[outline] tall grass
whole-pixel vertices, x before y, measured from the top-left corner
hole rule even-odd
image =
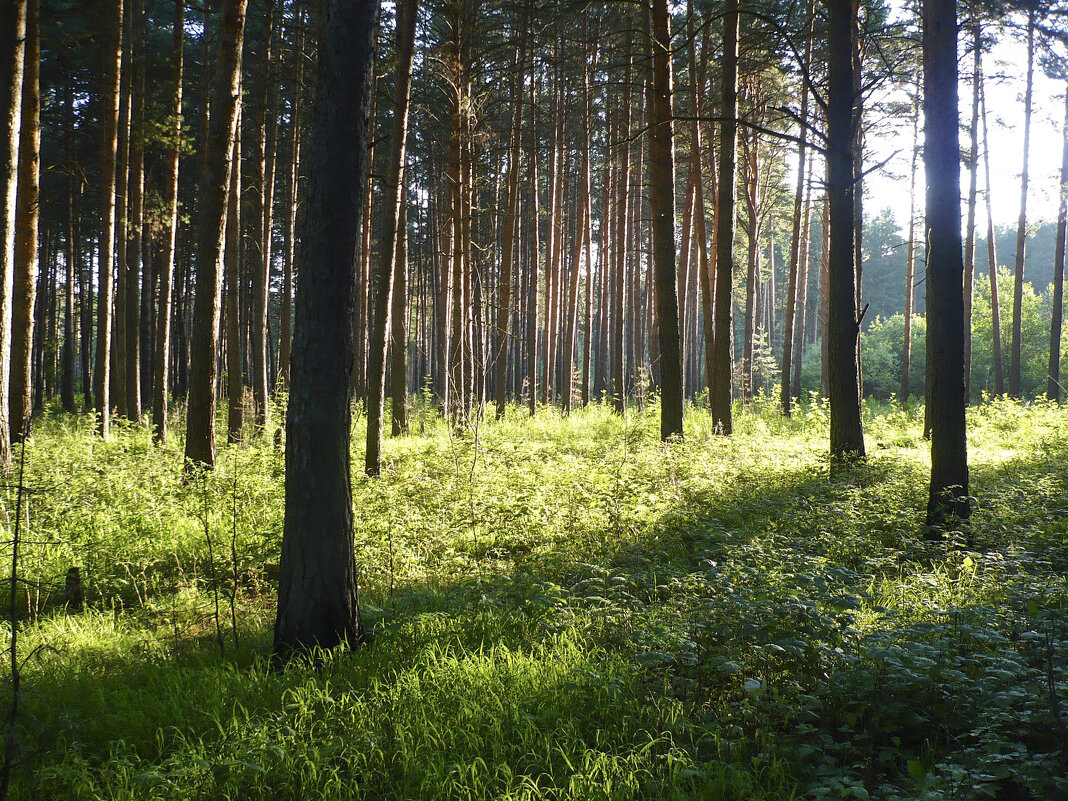
[[[765,399],[738,414],[735,437],[716,437],[709,416],[691,408],[684,443],[661,445],[655,404],[621,418],[598,405],[565,418],[545,408],[531,421],[520,408],[468,431],[454,431],[428,409],[417,408],[411,437],[387,441],[382,479],[353,478],[362,608],[373,640],[358,650],[277,671],[267,663],[282,522],[282,455],[268,440],[223,449],[215,474],[182,484],[180,442],[155,450],[143,428],[122,427],[107,444],[93,438],[91,420],[51,412],[38,423],[27,453],[27,483],[32,490],[19,608],[23,653],[42,647],[26,665],[15,796],[30,799],[379,799],[528,799],[1049,798],[1068,793],[1056,715],[1068,678],[1068,485],[1068,417],[1059,406],[998,401],[970,410],[970,448],[976,506],[971,545],[926,542],[921,533],[928,464],[921,409],[887,405],[866,408],[870,463],[845,481],[826,478],[827,406],[813,400],[787,420]],[[82,568],[86,609],[77,613],[63,604],[63,578],[71,565]],[[229,608],[215,617],[215,594],[233,604],[240,648],[218,649],[215,627],[231,628]]]

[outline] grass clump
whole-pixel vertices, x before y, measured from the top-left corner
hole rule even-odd
[[[362,604],[372,641],[354,652],[325,654],[319,665],[269,669],[269,646],[282,522],[282,457],[268,440],[224,450],[215,473],[183,485],[180,441],[159,451],[138,427],[122,428],[107,444],[93,439],[91,420],[55,415],[42,419],[27,450],[27,483],[33,490],[23,574],[31,579],[18,609],[26,663],[15,797],[68,799],[202,798],[591,799],[1053,798],[1067,794],[1064,733],[1057,722],[1068,672],[1068,486],[1068,421],[1058,405],[994,402],[970,411],[970,449],[975,503],[970,544],[928,542],[920,535],[929,465],[919,409],[868,406],[869,464],[843,481],[826,478],[826,406],[815,400],[786,420],[767,403],[739,413],[733,438],[717,437],[706,413],[690,410],[684,442],[661,445],[655,406],[620,418],[598,405],[564,419],[547,408],[531,421],[514,408],[503,419],[457,433],[427,410],[417,410],[416,435],[388,441],[382,479],[353,478]],[[82,570],[86,608],[79,613],[63,604],[63,577],[72,565]]]

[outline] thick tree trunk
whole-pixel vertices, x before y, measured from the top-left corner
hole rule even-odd
[[[651,18],[653,38],[653,101],[649,168],[652,247],[656,285],[657,320],[661,355],[661,440],[683,436],[683,385],[679,306],[676,284],[674,158],[670,19],[667,0],[653,0]]]
[[[1017,231],[1014,276],[1014,285],[1009,379],[1009,395],[1014,398],[1021,397],[1022,318],[1022,303],[1026,244],[1027,200],[1029,181],[1029,152],[1032,111],[1034,60],[1034,39],[1036,15],[1035,7],[1031,7],[1028,11],[1027,39],[1028,45],[1028,55],[1024,104],[1024,141],[1023,164],[1021,176],[1021,191],[1020,210]]]
[[[863,458],[865,453],[861,415],[858,370],[858,349],[860,326],[857,313],[855,254],[854,148],[855,91],[854,84],[853,41],[856,10],[850,0],[828,0],[828,52],[827,149],[830,244],[827,291],[829,302],[829,314],[827,325],[830,416],[830,451],[833,462]]]
[[[187,432],[185,455],[188,464],[214,468],[216,455],[215,428],[217,361],[219,336],[221,277],[226,224],[226,215],[231,169],[239,169],[230,158],[236,135],[241,77],[241,53],[247,0],[226,0],[220,25],[218,51],[210,121],[209,147],[205,157],[204,182],[200,189],[197,237],[197,270],[192,333]]]
[[[387,336],[391,326],[392,296],[396,266],[397,241],[405,195],[405,161],[411,79],[416,24],[418,13],[417,0],[399,0],[396,50],[397,56],[394,83],[394,111],[389,152],[383,184],[378,260],[373,269],[370,293],[372,309],[368,356],[367,415],[365,470],[368,476],[378,476],[381,470],[381,455],[385,393],[385,365],[387,353]]]
[[[366,181],[372,65],[379,3],[375,0],[328,0],[326,35],[320,56],[319,91],[310,154],[307,226],[302,242],[301,269],[298,278],[290,401],[287,414],[285,523],[281,557],[278,610],[274,632],[274,653],[283,657],[297,651],[359,642],[363,635],[356,586],[350,466],[350,427],[349,376],[353,363],[352,325],[358,228],[352,222],[360,219]]]
[[[40,119],[40,57],[39,0],[28,0],[21,108],[21,122],[15,228],[14,273],[11,301],[11,362],[9,408],[10,439],[12,443],[20,442],[27,433],[32,407],[32,374],[35,295],[38,270],[38,246],[41,132]]]
[[[735,225],[735,189],[737,124],[738,52],[739,17],[737,0],[726,0],[724,16],[724,43],[722,67],[722,97],[720,134],[718,203],[716,227],[716,260],[714,320],[714,346],[711,400],[711,410],[718,434],[731,435],[733,428],[732,408],[733,394],[733,282],[734,272],[733,245]]]
[[[159,266],[159,284],[153,364],[153,437],[157,444],[165,443],[167,434],[168,396],[173,283],[178,215],[178,184],[180,153],[180,141],[182,134],[182,94],[185,9],[185,0],[176,0],[173,30],[173,92],[171,96],[171,144],[167,153],[165,179],[166,229],[163,234],[164,244],[163,258]]]
[[[927,292],[928,311],[927,362],[938,366],[930,374],[929,401],[931,409],[931,479],[926,524],[939,525],[968,517],[968,471],[966,434],[964,272],[962,259],[957,64],[957,25],[955,0],[925,0],[923,7],[924,93],[924,162],[926,178],[926,228],[928,237]]]

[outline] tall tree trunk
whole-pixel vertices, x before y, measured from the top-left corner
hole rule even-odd
[[[853,51],[856,12],[851,0],[828,0],[828,52],[827,149],[830,244],[827,291],[829,299],[829,316],[826,334],[828,340],[830,420],[830,454],[834,462],[864,457],[865,450],[861,417],[858,369],[858,349],[860,326],[857,311],[855,256],[854,147],[855,97]]]
[[[495,380],[494,395],[496,416],[499,420],[504,414],[506,403],[506,385],[512,304],[511,290],[513,279],[513,265],[519,250],[516,246],[517,210],[519,191],[519,172],[521,153],[522,104],[522,73],[526,59],[526,40],[530,22],[524,17],[523,25],[518,35],[519,40],[515,65],[515,75],[511,86],[512,102],[512,116],[509,153],[509,167],[506,185],[506,208],[503,221],[501,261],[501,275],[497,324],[498,343],[495,360]]]
[[[31,383],[35,297],[38,269],[38,242],[41,132],[40,119],[40,57],[39,0],[28,0],[26,7],[26,35],[21,106],[21,124],[16,207],[13,293],[11,297],[11,362],[9,407],[10,438],[12,443],[21,442],[28,429],[32,407]]]
[[[319,90],[310,155],[308,210],[297,291],[291,391],[287,417],[285,522],[281,556],[278,608],[274,631],[274,652],[282,657],[298,650],[357,643],[363,636],[356,585],[350,465],[350,375],[354,357],[352,324],[358,229],[352,223],[360,218],[366,181],[372,65],[379,3],[375,0],[328,0],[326,36],[320,55]]]
[[[227,202],[225,243],[223,256],[225,283],[225,343],[227,372],[227,439],[229,443],[241,442],[244,426],[244,388],[242,378],[241,319],[240,310],[242,283],[241,277],[242,253],[242,178],[240,168],[242,153],[242,131],[241,118],[243,111],[239,101],[231,161],[230,180]]]
[[[209,140],[211,144],[205,156],[204,181],[200,191],[200,214],[197,233],[197,270],[189,383],[189,397],[185,454],[188,463],[208,468],[214,468],[216,454],[215,429],[217,358],[219,335],[221,279],[230,171],[238,168],[230,158],[236,134],[241,77],[241,54],[247,0],[226,0],[220,25],[215,80],[213,88]]]
[[[73,172],[67,175],[68,207],[65,260],[66,264],[66,280],[64,302],[64,333],[62,357],[62,383],[61,390],[63,409],[69,413],[75,413],[76,331],[75,300],[75,283],[78,279],[80,258],[76,222],[77,214],[75,198],[80,188],[80,184]],[[67,128],[65,135],[65,156],[73,161],[75,150],[73,140],[73,124]],[[68,87],[66,99],[66,111],[73,122],[73,87]]]
[[[171,141],[166,160],[165,199],[166,223],[163,258],[159,266],[159,286],[158,309],[156,316],[155,349],[153,364],[153,435],[155,443],[160,444],[166,441],[167,431],[171,319],[176,240],[178,224],[178,183],[182,130],[182,95],[185,10],[185,0],[176,0],[173,29],[173,89],[170,109]]]
[[[653,0],[651,11],[653,42],[653,105],[649,171],[652,237],[661,360],[662,399],[661,404],[661,440],[683,436],[683,378],[678,296],[676,287],[675,236],[673,115],[671,98],[672,86],[670,19],[667,0]]]
[[[142,268],[144,189],[144,153],[143,142],[145,78],[145,28],[143,0],[133,0],[131,7],[131,33],[136,47],[131,60],[130,104],[131,120],[129,143],[126,246],[125,263],[119,265],[119,270],[125,270],[125,364],[123,370],[126,414],[130,420],[138,421],[141,413],[140,378],[140,279]]]
[[[630,204],[635,201],[630,185],[631,154],[630,150],[631,112],[633,102],[631,81],[633,59],[630,35],[626,46],[627,60],[623,82],[622,99],[621,133],[626,140],[616,148],[620,171],[617,187],[618,197],[615,212],[617,219],[615,227],[616,242],[613,253],[615,259],[612,319],[612,360],[610,393],[615,411],[621,415],[625,410],[627,385],[625,372],[627,367],[625,353],[625,304],[629,290],[626,279],[626,270],[628,250],[627,243]]]
[[[418,15],[417,0],[400,0],[397,11],[396,69],[394,79],[394,111],[389,152],[382,192],[383,200],[379,242],[378,263],[374,265],[370,297],[373,304],[368,356],[367,415],[365,470],[368,476],[378,476],[381,470],[381,455],[385,393],[385,364],[387,353],[387,335],[391,328],[392,295],[396,265],[397,240],[405,197],[405,161],[411,79],[416,24]]]
[[[268,152],[267,131],[268,98],[271,91],[272,56],[274,32],[274,0],[267,0],[263,36],[261,44],[262,59],[259,65],[260,80],[251,104],[251,169],[249,175],[253,184],[247,193],[248,205],[249,246],[246,251],[248,267],[251,305],[249,346],[254,412],[254,430],[259,433],[267,424],[268,374],[267,341],[270,258],[269,249],[270,231],[265,228],[269,198],[267,159]]]
[[[987,215],[987,232],[988,276],[990,285],[992,314],[992,342],[994,381],[994,393],[998,396],[1004,395],[1004,364],[1002,346],[1000,310],[995,231],[993,222],[990,171],[989,162],[990,158],[984,81],[980,70],[981,118],[983,129],[984,151],[985,195]]]
[[[409,325],[407,319],[409,307],[408,296],[408,202],[402,203],[397,235],[391,317],[390,360],[392,427],[391,432],[394,437],[408,433],[408,359]]]
[[[913,142],[910,175],[910,204],[906,258],[904,328],[902,369],[900,384],[899,400],[903,403],[907,401],[910,393],[910,377],[912,357],[912,320],[914,308],[915,265],[916,257],[916,186],[917,168],[920,150],[919,145],[919,123],[920,95],[922,76],[918,74],[913,107],[912,125],[913,129]]]
[[[297,213],[299,194],[299,183],[304,92],[303,87],[304,69],[304,28],[298,17],[296,39],[292,50],[294,95],[290,128],[291,141],[288,192],[288,202],[286,208],[286,243],[279,309],[279,356],[278,387],[288,387],[290,378],[292,300],[297,232]]]
[[[809,84],[802,78],[799,128],[798,169],[794,200],[790,256],[785,314],[783,360],[780,393],[780,402],[783,414],[787,416],[791,415],[791,394],[790,387],[798,293],[798,272],[802,247],[802,205],[806,188],[806,181]],[[804,62],[806,70],[811,62],[813,11],[812,0],[808,1],[806,17],[806,33]],[[803,327],[799,338],[803,339]]]
[[[112,269],[113,265],[116,230],[116,167],[118,142],[120,78],[122,56],[123,0],[115,0],[110,15],[104,19],[103,55],[104,59],[102,79],[100,199],[101,228],[99,244],[97,306],[97,333],[93,392],[100,435],[105,439],[109,436],[111,407],[110,378],[112,311],[114,288]],[[0,462],[4,450],[0,444]]]
[[[530,81],[530,112],[531,144],[528,156],[528,166],[530,185],[530,219],[532,258],[530,264],[529,286],[527,296],[527,385],[529,412],[531,416],[535,415],[537,408],[538,343],[538,267],[540,247],[540,212],[538,166],[539,161],[536,116],[537,101],[536,84],[536,57],[533,46],[531,50]],[[528,8],[533,9],[533,0]]]
[[[711,403],[711,412],[718,433],[729,436],[733,430],[732,408],[733,392],[733,279],[734,271],[733,246],[735,223],[736,144],[737,136],[738,41],[739,29],[738,0],[725,0],[722,72],[722,93],[716,234],[716,260],[714,322],[714,349]]]
[[[1020,399],[1021,393],[1022,321],[1022,304],[1026,242],[1027,200],[1029,181],[1029,151],[1032,110],[1034,61],[1034,39],[1036,15],[1035,7],[1030,7],[1028,11],[1027,38],[1028,58],[1027,62],[1024,119],[1024,143],[1023,164],[1021,176],[1021,192],[1020,211],[1017,230],[1014,276],[1014,284],[1009,382],[1009,396]]]
[[[966,435],[964,266],[962,262],[957,54],[956,0],[925,0],[923,7],[924,108],[926,204],[928,306],[927,363],[936,365],[928,392],[931,409],[931,479],[926,524],[937,525],[968,517],[968,472]]]
[[[1065,261],[1066,231],[1068,227],[1068,91],[1066,91],[1066,101],[1065,118],[1062,130],[1062,162],[1060,178],[1058,217],[1057,221],[1051,317],[1051,327],[1047,395],[1048,400],[1058,401],[1060,396],[1060,367],[1063,309],[1064,269]]]
[[[970,393],[972,350],[972,311],[973,307],[976,229],[975,225],[977,196],[978,154],[979,81],[980,65],[981,37],[979,25],[975,24],[973,33],[972,111],[970,129],[969,174],[968,204],[964,258],[964,378],[966,403]]]
[[[132,61],[135,48],[141,45],[134,41],[132,33],[133,0],[125,2],[123,36],[124,46],[120,69],[119,121],[116,174],[116,220],[115,263],[112,268],[115,278],[114,304],[112,323],[112,352],[110,362],[109,393],[116,415],[127,418],[126,387],[126,309],[127,299],[126,288],[129,223],[129,179],[131,108],[131,87]]]

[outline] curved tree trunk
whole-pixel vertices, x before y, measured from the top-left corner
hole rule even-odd
[[[290,400],[287,413],[285,522],[280,567],[278,610],[274,630],[274,654],[282,656],[312,648],[356,643],[364,636],[359,611],[355,571],[350,464],[350,382],[354,353],[352,324],[359,229],[352,222],[360,219],[366,183],[372,65],[379,4],[377,0],[328,0],[326,38],[320,51],[319,88],[314,130],[308,152],[310,159],[307,224],[301,247],[301,268],[298,278]]]

